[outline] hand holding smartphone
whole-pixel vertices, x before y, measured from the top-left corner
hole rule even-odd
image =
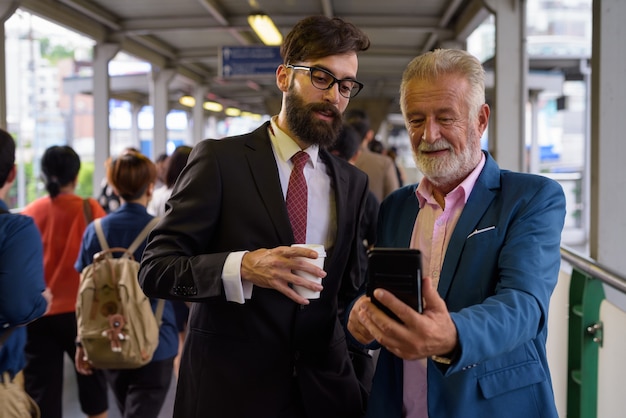
[[[374,289],[381,288],[388,291],[418,312],[422,314],[422,278],[421,253],[418,249],[400,248],[375,248],[368,252],[368,276],[366,288],[366,295],[371,297],[373,303],[391,317],[399,322],[403,322],[373,296]]]

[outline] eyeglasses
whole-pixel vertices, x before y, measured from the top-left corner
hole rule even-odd
[[[353,98],[360,92],[363,87],[363,84],[355,80],[349,79],[338,79],[330,72],[321,68],[287,64],[285,66],[292,69],[309,71],[312,85],[318,89],[323,90],[329,90],[337,83],[339,87],[339,93],[346,98]]]

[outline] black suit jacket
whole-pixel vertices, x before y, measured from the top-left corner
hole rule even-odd
[[[189,330],[181,362],[174,415],[178,417],[272,417],[290,416],[290,405],[301,400],[309,417],[358,417],[362,412],[360,390],[347,354],[344,331],[338,319],[338,310],[354,298],[360,285],[358,227],[367,191],[367,175],[321,149],[320,156],[328,166],[335,195],[337,214],[337,234],[333,248],[327,249],[325,268],[327,273],[320,299],[314,300],[307,306],[298,305],[276,290],[255,287],[251,299],[242,304],[226,301],[221,278],[224,261],[230,252],[289,245],[294,242],[266,124],[252,133],[220,140],[206,140],[196,145],[174,188],[169,204],[171,208],[152,232],[141,262],[140,281],[148,296],[194,301],[190,313]]]

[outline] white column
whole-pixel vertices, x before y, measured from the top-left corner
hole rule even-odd
[[[131,121],[130,134],[134,148],[140,149],[141,139],[138,118],[139,120],[139,114],[143,106],[141,103],[135,102],[131,102]]]
[[[205,111],[203,107],[203,104],[205,100],[205,96],[208,90],[208,86],[204,85],[198,85],[194,90],[195,105],[192,110],[192,116],[191,120],[192,128],[192,144],[196,144],[205,138]]]
[[[95,195],[99,192],[102,179],[105,177],[105,168],[104,164],[110,153],[109,103],[110,92],[108,68],[109,61],[116,55],[120,48],[119,44],[111,43],[99,43],[94,48],[93,79],[94,121],[94,160],[93,191]]]
[[[159,155],[166,152],[167,134],[166,118],[169,111],[169,83],[177,72],[173,69],[166,68],[160,70],[154,69],[152,73],[150,96],[150,102],[153,108],[153,136],[152,140],[151,153],[150,157],[154,160]]]
[[[621,272],[626,271],[626,260],[623,242],[626,235],[626,219],[623,214],[626,203],[626,172],[624,168],[626,153],[626,141],[624,137],[624,109],[626,109],[626,84],[623,79],[626,72],[626,56],[623,52],[626,44],[626,27],[623,23],[623,19],[626,14],[626,2],[622,0],[593,0],[593,21],[591,87],[591,128],[590,132],[591,150],[590,165],[591,185],[590,256],[614,271]]]
[[[489,149],[501,168],[517,171],[523,171],[524,166],[525,118],[525,103],[527,102],[526,79],[528,68],[525,39],[526,24],[525,20],[526,4],[524,0],[485,0],[485,3],[495,15],[496,21],[496,34],[494,84],[494,102],[492,106],[492,115],[490,119],[489,142]]]

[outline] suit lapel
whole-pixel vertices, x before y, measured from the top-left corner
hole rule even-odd
[[[275,160],[269,136],[267,132],[269,121],[250,134],[246,146],[247,158],[251,173],[252,179],[256,186],[260,197],[276,229],[280,241],[286,245],[293,242],[294,238],[285,204],[279,177],[278,170]]]
[[[346,216],[347,201],[349,182],[349,178],[345,170],[341,169],[337,163],[326,150],[320,148],[319,155],[329,169],[329,173],[334,191],[335,199],[337,231],[334,246],[341,247],[343,244],[343,240],[346,234],[342,227],[347,224],[344,220]],[[327,265],[332,265],[332,248],[328,258],[329,260]]]
[[[476,229],[476,226],[495,197],[495,189],[499,189],[500,185],[500,172],[499,168],[493,159],[487,153],[487,160],[482,172],[478,178],[454,230],[447,248],[441,273],[438,288],[439,294],[445,299],[450,287],[468,236]]]
[[[393,241],[392,247],[410,247],[411,243],[411,239],[416,220],[419,210],[419,203],[416,196],[415,191],[417,187],[417,183],[411,190],[411,193],[406,196],[406,203],[401,205],[402,212],[397,215],[397,216],[401,223],[400,227],[396,231],[395,237],[392,237]]]

